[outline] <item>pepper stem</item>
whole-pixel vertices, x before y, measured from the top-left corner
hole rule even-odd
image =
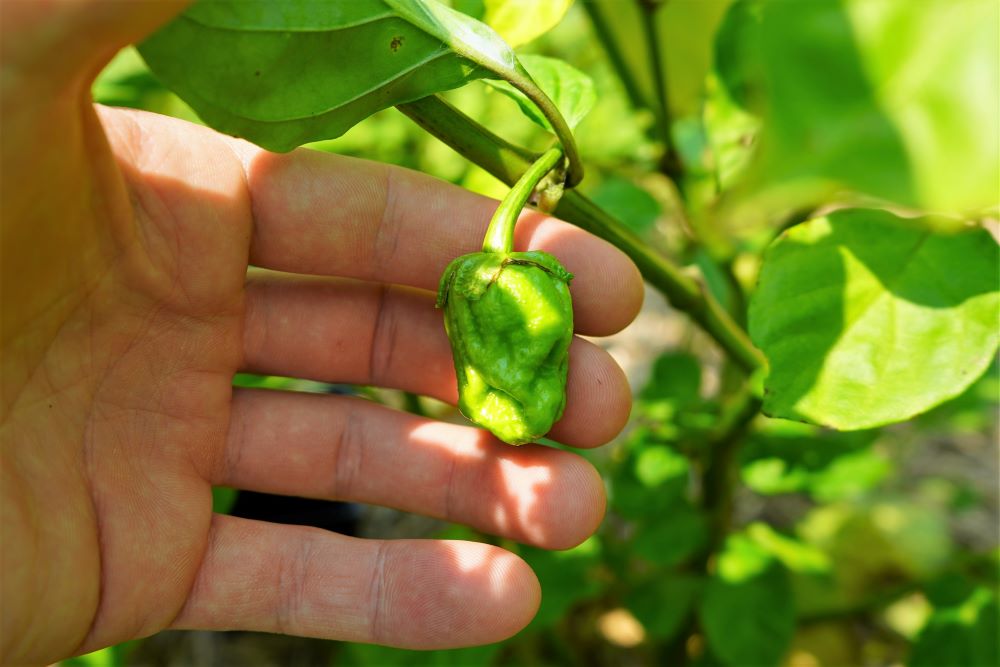
[[[563,159],[564,153],[562,146],[554,146],[541,155],[524,173],[516,182],[497,208],[489,224],[483,243],[483,252],[508,253],[512,251],[515,226],[519,215],[531,196],[539,182]]]

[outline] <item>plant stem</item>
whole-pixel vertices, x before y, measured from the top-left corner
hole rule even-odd
[[[708,440],[709,454],[701,479],[701,505],[709,518],[709,537],[704,560],[706,567],[711,556],[720,550],[730,530],[733,506],[733,491],[736,485],[736,456],[753,419],[760,411],[761,401],[747,385],[725,406],[715,430]]]
[[[647,281],[667,297],[674,307],[684,312],[716,341],[738,365],[748,372],[752,372],[765,365],[764,357],[752,344],[746,334],[703,284],[654,250],[626,226],[585,197],[574,191],[566,194],[555,212],[560,217],[607,240],[621,249],[634,261]]]
[[[421,405],[419,396],[411,392],[402,392],[403,402],[403,409],[407,412],[418,416],[425,417],[427,416],[426,412]]]
[[[710,577],[712,561],[722,548],[730,531],[733,506],[733,491],[736,485],[736,456],[754,418],[759,412],[761,403],[748,384],[744,384],[723,408],[716,426],[707,441],[707,453],[701,475],[701,490],[699,504],[708,519],[708,537],[706,545],[690,563],[690,572],[703,577]],[[661,663],[680,666],[688,663],[686,640],[698,632],[699,621],[696,609],[692,609],[687,614],[678,632],[663,650]]]
[[[430,96],[395,107],[429,133],[475,164],[481,167],[506,184],[511,185],[518,179],[528,165],[539,157],[537,153],[508,142],[473,120],[441,97]]]
[[[683,200],[682,188],[683,166],[672,136],[671,127],[672,125],[666,74],[663,68],[663,60],[655,20],[657,11],[662,5],[654,0],[640,0],[639,4],[643,11],[645,19],[642,23],[647,50],[647,56],[652,74],[657,100],[658,111],[656,117],[660,137],[664,144],[664,154],[661,160],[661,171],[674,182]]]
[[[753,372],[765,365],[764,357],[752,344],[745,332],[700,282],[654,250],[629,228],[576,191],[570,191],[563,196],[555,212],[559,217],[603,238],[619,248],[633,260],[646,280],[667,297],[674,307],[688,314],[744,371]],[[537,156],[521,148],[511,145],[436,96],[431,96],[396,107],[419,125],[464,156],[507,184],[513,184]]]
[[[484,238],[483,252],[508,253],[512,251],[515,227],[519,214],[526,204],[540,181],[563,159],[564,153],[561,146],[555,146],[547,151],[530,166],[516,182],[497,208],[490,222]]]
[[[623,51],[606,24],[605,18],[597,2],[584,2],[580,4],[589,16],[596,35],[603,46],[619,78],[632,105],[636,109],[640,109],[650,106],[645,99],[638,81],[632,68],[628,66]]]
[[[484,26],[485,33],[469,27],[468,17],[453,9],[439,5],[430,6],[413,0],[385,0],[386,4],[402,19],[443,42],[455,53],[512,85],[530,99],[545,116],[557,138],[562,143],[569,164],[565,187],[572,188],[583,179],[583,165],[571,130],[558,108],[547,95],[534,81],[500,37]]]

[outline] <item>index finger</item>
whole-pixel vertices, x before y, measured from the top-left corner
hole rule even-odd
[[[497,202],[418,172],[358,159],[306,150],[283,154],[268,153],[244,142],[233,142],[244,163],[253,208],[254,230],[250,253],[250,263],[266,268],[299,273],[350,277],[435,290],[445,266],[457,256],[480,250],[485,230]],[[641,276],[632,261],[612,245],[570,224],[527,210],[516,228],[515,249],[542,249],[556,256],[576,277],[571,284],[577,330],[588,335],[606,335],[620,330],[636,316],[643,299]]]

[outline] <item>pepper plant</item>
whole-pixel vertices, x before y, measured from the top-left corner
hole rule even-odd
[[[985,483],[905,467],[933,440],[995,439],[1000,266],[996,241],[1000,175],[999,6],[992,0],[608,0],[532,2],[513,0],[329,0],[201,0],[141,45],[117,60],[95,84],[97,99],[177,112],[276,151],[305,145],[406,164],[504,199],[480,253],[457,258],[443,275],[439,297],[455,356],[463,413],[513,444],[538,439],[561,414],[572,320],[566,271],[548,254],[511,252],[513,223],[527,200],[613,243],[633,259],[652,291],[683,317],[680,334],[665,337],[637,395],[632,421],[609,456],[591,455],[609,485],[611,510],[598,535],[568,552],[519,548],[542,579],[543,607],[526,632],[498,646],[427,654],[348,644],[335,650],[336,664],[636,664],[775,665],[805,654],[816,664],[998,665],[996,479]],[[992,532],[963,537],[952,516],[984,506],[994,521]],[[510,299],[525,300],[547,323],[544,332],[511,315]],[[977,451],[995,474],[996,447]],[[455,527],[448,534],[484,538]]]

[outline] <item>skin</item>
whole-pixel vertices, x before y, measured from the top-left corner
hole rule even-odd
[[[569,548],[593,532],[603,516],[605,497],[597,471],[577,455],[532,445],[513,449],[479,429],[418,418],[353,398],[231,389],[232,375],[239,370],[398,388],[455,402],[455,379],[440,313],[432,307],[437,280],[450,259],[478,248],[495,202],[399,168],[306,151],[277,156],[180,120],[91,105],[88,83],[119,47],[146,35],[180,9],[178,2],[10,1],[2,6],[2,192],[2,352],[0,435],[2,613],[0,663],[42,664],[168,628],[245,629],[424,648],[455,647],[499,641],[524,627],[539,605],[539,583],[523,561],[499,547],[458,541],[363,540],[316,530],[212,515],[210,485],[380,504],[456,521],[518,541],[550,548]],[[518,225],[516,247],[548,250],[577,276],[572,285],[577,332],[601,336],[623,328],[641,307],[642,289],[637,269],[614,247],[559,221],[531,214]],[[596,345],[579,338],[572,343],[566,412],[551,436],[585,448],[607,442],[624,426],[630,408],[629,387],[614,361]]]

